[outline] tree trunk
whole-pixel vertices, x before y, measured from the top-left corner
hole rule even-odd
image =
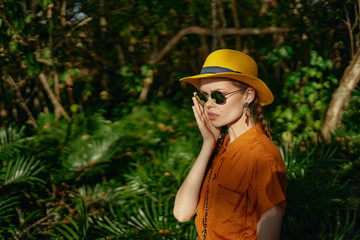
[[[212,12],[212,50],[216,50],[218,47],[219,34],[218,33],[218,26],[217,11],[217,7],[216,0],[212,0],[211,4]]]
[[[236,0],[232,0],[231,2],[232,6],[233,19],[235,28],[238,29],[240,29],[240,24],[238,15],[237,11],[237,7]],[[240,36],[236,36],[236,49],[239,50],[241,49],[241,40]]]
[[[360,78],[360,49],[359,47],[352,60],[347,68],[346,68],[342,78],[340,81],[338,88],[334,91],[329,107],[326,114],[326,118],[322,129],[322,133],[325,141],[329,142],[331,139],[331,134],[333,134],[335,130],[337,125],[341,122],[343,111],[344,105],[345,107],[350,97],[353,90],[359,82]]]
[[[61,15],[60,22],[62,27],[65,28],[66,26],[66,12],[67,4],[67,0],[62,0],[60,11],[60,17]]]
[[[153,82],[153,71],[151,70],[149,70],[147,74],[145,79],[143,88],[141,93],[139,97],[140,102],[144,102],[146,100],[147,96],[148,93],[151,86]]]

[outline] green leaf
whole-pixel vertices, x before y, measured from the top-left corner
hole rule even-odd
[[[45,10],[47,7],[47,5],[52,4],[54,3],[50,0],[39,0],[39,3],[42,9]]]
[[[290,46],[284,46],[280,47],[279,51],[279,55],[284,58],[287,59],[291,56],[290,55],[289,49],[290,49],[292,50]]]
[[[0,221],[2,217],[6,217],[8,213],[13,211],[15,209],[15,205],[19,204],[19,197],[17,196],[13,196],[15,197],[2,197],[0,200]]]
[[[0,174],[0,182],[2,182],[3,186],[22,183],[34,184],[37,183],[45,183],[45,181],[35,176],[45,168],[40,166],[40,161],[35,161],[34,158],[29,159],[23,156],[17,156],[15,159],[6,163],[5,164],[4,172]]]
[[[70,228],[64,224],[59,225],[63,227],[64,228],[56,227],[53,228],[62,234],[62,237],[64,237],[69,240],[79,239],[77,237],[76,239],[76,233]],[[69,233],[68,231],[70,231],[70,234]],[[75,234],[75,238],[73,237],[74,236]],[[58,235],[57,235],[57,236],[61,237]],[[74,235],[72,236],[71,235],[72,235]]]
[[[45,47],[43,50],[42,57],[40,58],[46,59],[51,57],[51,49],[49,47]]]
[[[309,110],[309,108],[307,104],[302,104],[298,109],[298,114],[301,116],[307,115],[306,114]]]
[[[323,85],[324,87],[328,89],[331,88],[330,83],[329,81],[325,81]]]
[[[311,77],[315,77],[317,74],[317,69],[315,68],[308,68],[306,72],[307,72],[307,74]]]
[[[327,77],[327,78],[331,83],[335,85],[338,84],[338,79],[332,74]]]
[[[73,76],[78,76],[80,74],[80,70],[77,68],[73,68],[69,69],[69,72],[70,76],[75,77]]]
[[[283,111],[282,116],[283,117],[290,121],[290,119],[291,121],[293,117],[293,113],[291,109],[289,108],[287,108]]]
[[[78,112],[78,111],[80,107],[78,104],[72,104],[70,107],[71,112],[75,113]]]
[[[25,23],[29,24],[31,22],[32,16],[31,14],[28,14],[25,19],[25,21],[24,19]]]
[[[307,99],[310,103],[314,103],[315,101],[318,97],[318,93],[316,92],[312,92],[314,93],[309,94],[307,98]]]
[[[320,120],[316,120],[313,125],[315,129],[320,130],[322,125],[322,122]]]
[[[301,78],[301,76],[299,72],[295,72],[293,73],[289,73],[291,74],[287,75],[286,79],[286,83],[292,86],[294,86],[300,82]]]
[[[325,62],[326,68],[330,70],[334,69],[333,68],[333,63],[331,59],[326,59]]]

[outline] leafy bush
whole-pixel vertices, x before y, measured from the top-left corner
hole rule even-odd
[[[194,222],[178,223],[174,217],[172,211],[176,192],[190,169],[200,149],[201,141],[191,109],[180,108],[166,101],[160,101],[146,106],[137,106],[131,113],[113,123],[100,115],[79,114],[69,122],[55,120],[54,115],[41,115],[39,122],[40,130],[31,137],[27,137],[11,128],[0,132],[2,144],[0,148],[1,164],[0,208],[1,234],[4,238],[31,239],[47,238],[64,239],[192,239],[196,237]],[[359,187],[355,184],[358,180],[359,161],[344,158],[347,154],[337,140],[329,145],[319,142],[314,143],[306,138],[295,142],[287,141],[280,147],[287,168],[288,184],[287,207],[282,230],[282,239],[319,239],[338,239],[355,237],[359,235],[357,219],[359,215]]]
[[[310,66],[302,67],[299,71],[293,72],[287,75],[282,92],[282,98],[283,104],[277,106],[275,111],[271,117],[273,122],[272,126],[276,126],[277,132],[282,132],[282,141],[294,140],[298,137],[302,137],[306,136],[315,139],[317,135],[321,130],[322,124],[324,120],[327,108],[330,101],[333,90],[337,85],[338,81],[335,76],[330,73],[333,67],[331,59],[324,59],[318,55],[316,51],[312,51],[310,57]],[[276,63],[280,61],[271,54],[270,59]],[[287,48],[282,51],[291,54],[291,49]],[[283,53],[279,55],[287,59],[289,56]]]
[[[358,226],[359,222],[355,219],[359,216],[359,207],[360,203],[359,186],[353,186],[356,177],[342,168],[353,161],[350,159],[339,159],[339,145],[335,141],[329,144],[321,142],[314,143],[304,141],[299,139],[296,143],[288,143],[280,148],[284,159],[287,171],[287,206],[282,227],[282,239],[355,239],[360,233]]]

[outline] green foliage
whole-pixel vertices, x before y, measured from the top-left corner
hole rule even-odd
[[[282,98],[288,101],[287,104],[277,106],[276,110],[273,115],[274,118],[279,130],[283,129],[282,139],[288,141],[296,136],[306,136],[314,139],[320,131],[333,90],[337,85],[338,81],[329,71],[333,68],[331,59],[324,59],[312,50],[310,58],[310,66],[302,67],[299,71],[288,74],[282,92]]]
[[[80,200],[76,207],[77,218],[72,218],[66,215],[65,216],[66,220],[70,223],[68,225],[63,223],[59,223],[58,226],[54,226],[54,228],[55,232],[50,232],[48,233],[56,239],[81,240],[86,239],[87,232],[89,227],[89,220],[85,203],[83,199],[80,199]]]
[[[196,238],[196,232],[193,221],[180,225],[172,215],[173,203],[173,198],[167,199],[161,195],[160,195],[153,199],[143,198],[141,205],[128,205],[111,209],[111,220],[108,216],[102,217],[97,216],[92,219],[94,222],[95,228],[105,233],[110,237],[117,239],[135,239],[133,238],[142,239],[192,239]]]
[[[9,175],[20,170],[25,175],[19,175],[18,183],[24,178],[27,188],[13,188],[11,192],[3,190],[0,205],[0,220],[3,225],[3,236],[31,239],[47,238],[64,239],[193,239],[197,236],[193,221],[178,224],[172,212],[176,191],[186,176],[201,146],[201,140],[190,109],[186,110],[164,101],[151,104],[134,108],[132,113],[115,122],[107,121],[99,114],[90,116],[80,114],[70,122],[64,121],[56,121],[52,115],[43,115],[39,121],[40,130],[31,138],[20,137],[16,131],[9,129],[5,132],[12,132],[13,140],[7,141],[5,145],[18,141],[31,150],[34,158],[25,158],[21,148],[17,151],[12,151],[15,160],[12,165],[3,165],[1,170]],[[326,238],[350,238],[359,234],[357,220],[360,198],[358,194],[357,175],[348,175],[358,170],[358,164],[350,160],[339,160],[337,157],[343,154],[337,142],[327,145],[320,142],[315,144],[300,140],[296,142],[287,142],[281,148],[288,174],[288,197],[282,232],[283,239]],[[43,153],[51,141],[57,154],[48,155]],[[6,186],[3,180],[1,190],[14,185],[17,181],[12,181]],[[2,151],[8,148],[2,146]]]
[[[21,143],[24,142],[23,135],[24,128],[22,128],[19,132],[15,129],[13,127],[9,127],[8,129],[0,128],[0,159],[2,164],[4,164],[4,161],[7,161],[17,154],[20,150],[21,148],[25,147],[25,145]]]
[[[280,64],[283,61],[290,58],[293,53],[293,50],[291,46],[280,46],[267,53],[266,58],[267,56],[267,62],[275,66]],[[263,48],[263,52],[266,53],[266,50],[264,49]]]
[[[353,189],[353,181],[357,178],[338,169],[343,165],[352,161],[350,160],[340,160],[336,158],[339,151],[338,143],[334,142],[328,145],[320,142],[314,145],[303,141],[299,141],[292,145],[286,144],[282,151],[287,171],[287,206],[282,227],[282,239],[352,239],[359,234],[358,225],[355,219],[359,214],[358,207],[360,203],[359,189],[358,186]],[[353,220],[348,218],[353,215]]]
[[[31,139],[22,137],[22,131],[18,132],[14,129],[10,127],[7,129],[0,129],[1,144],[0,147],[0,202],[0,223],[2,227],[1,234],[4,237],[18,238],[26,235],[23,231],[27,224],[39,215],[37,211],[24,214],[20,207],[23,204],[30,198],[31,191],[28,193],[27,191],[38,187],[45,183],[44,179],[39,177],[40,173],[44,171],[44,167],[42,166],[40,161],[35,159],[35,157],[30,157],[23,152],[29,149],[25,144]]]
[[[37,174],[43,170],[43,167],[40,167],[40,162],[33,159],[27,159],[23,157],[19,156],[18,157],[10,161],[3,164],[3,172],[0,176],[0,183],[4,189],[10,185],[21,184],[31,184],[36,182],[45,183],[42,179],[35,177]]]
[[[192,26],[213,29],[212,8],[208,1],[162,1],[158,0],[114,1],[66,1],[66,15],[61,14],[62,1],[43,0],[37,1],[18,1],[4,0],[0,5],[0,63],[1,67],[0,98],[1,121],[0,138],[0,239],[196,239],[196,233],[193,222],[179,224],[172,215],[175,193],[187,174],[201,147],[201,141],[190,106],[188,99],[183,100],[185,87],[177,82],[178,77],[198,73],[205,55],[211,51],[213,36],[192,34],[183,36],[158,62],[153,62],[180,31]],[[317,140],[330,98],[350,58],[350,41],[359,38],[358,2],[330,0],[308,1],[247,1],[236,1],[236,10],[232,1],[216,1],[218,28],[234,28],[237,19],[241,28],[286,27],[290,33],[244,36],[222,35],[219,43],[227,48],[246,49],[258,61],[261,78],[268,82],[275,96],[274,112],[267,112],[271,126],[281,137],[280,143],[288,174],[288,197],[282,232],[283,239],[359,239],[359,186],[360,166],[359,87],[354,91],[344,111],[343,119],[330,146]],[[55,97],[71,117],[70,121],[59,118],[58,113],[39,79],[39,73],[46,75],[49,86]],[[25,127],[30,116],[19,103],[27,106],[39,126],[38,131]],[[139,102],[139,94],[145,90],[149,91],[146,101]],[[342,20],[351,24],[353,36],[349,38],[349,33]],[[144,89],[146,82],[153,82],[149,89]]]

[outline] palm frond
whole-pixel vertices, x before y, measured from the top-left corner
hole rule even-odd
[[[83,186],[79,188],[79,193],[82,198],[87,200],[100,202],[105,203],[116,203],[118,199],[116,195],[114,193],[113,188],[106,186],[102,184],[96,184],[95,187],[87,185],[88,186]]]
[[[0,201],[0,223],[2,222],[4,218],[8,217],[8,213],[12,212],[15,210],[15,206],[19,203],[19,199],[18,196],[15,196],[11,197],[3,197]]]
[[[74,171],[88,167],[96,163],[108,160],[112,157],[115,151],[115,146],[113,146],[114,142],[116,141],[116,137],[110,137],[108,138],[104,138],[101,140],[86,141],[78,142],[74,145],[70,145],[66,151],[64,163],[69,170]]]
[[[176,189],[180,185],[187,175],[196,157],[191,150],[191,146],[192,141],[189,142],[189,139],[185,138],[180,138],[166,148],[163,149],[157,156],[159,164],[159,168],[166,174],[169,174],[169,177],[173,178],[177,182]]]
[[[0,175],[0,182],[3,187],[8,186],[12,184],[27,183],[25,184],[45,183],[45,181],[35,176],[39,173],[45,168],[40,165],[41,161],[37,161],[33,158],[29,158],[25,156],[21,156],[17,155],[16,158],[10,161],[6,162],[1,170]]]
[[[48,232],[48,234],[58,239],[78,240],[82,240],[86,237],[89,227],[89,218],[87,212],[87,207],[84,200],[81,198],[79,203],[76,208],[77,218],[73,218],[67,215],[63,216],[67,219],[68,223],[68,224],[63,223],[61,222],[54,226],[54,232]]]
[[[117,220],[115,219],[111,219],[107,216],[102,216],[94,215],[89,220],[94,226],[97,229],[104,235],[108,237],[119,237],[124,236],[128,233],[128,228],[126,227]]]
[[[127,221],[128,226],[132,228],[129,232],[137,235],[142,237],[139,239],[147,239],[149,236],[153,239],[196,239],[192,236],[196,236],[196,231],[194,227],[190,227],[195,224],[192,222],[184,223],[180,225],[174,217],[172,213],[174,199],[167,196],[163,196],[159,195],[156,200],[152,199],[144,200],[143,206],[138,208],[137,209],[133,208],[133,212],[128,216]]]
[[[293,143],[287,142],[286,141],[284,145],[278,147],[284,160],[285,165],[288,178],[292,177],[294,179],[305,176],[305,173],[309,166],[311,166],[310,157],[314,152],[316,149],[314,148],[309,150],[303,151],[301,150],[303,142],[300,140]]]
[[[10,159],[18,153],[25,147],[24,142],[26,140],[31,139],[29,138],[23,138],[23,134],[24,128],[22,128],[18,131],[11,127],[6,128],[8,129],[0,128],[0,160],[2,161],[6,161]]]
[[[346,213],[345,219],[339,219],[338,222],[335,232],[332,236],[328,236],[334,239],[338,240],[355,239],[359,239],[360,237],[360,230],[357,221],[358,215],[359,217],[357,208],[356,208],[352,211],[348,209]],[[353,216],[350,215],[353,214]]]
[[[96,229],[98,229],[109,237],[113,238],[128,239],[195,239],[196,233],[195,228],[189,226],[193,226],[193,222],[181,224],[181,226],[172,215],[173,203],[174,199],[167,196],[158,195],[156,199],[150,198],[143,198],[142,205],[128,205],[128,204],[116,207],[117,211],[114,211],[112,205],[110,208],[111,216],[93,216],[92,219]]]

